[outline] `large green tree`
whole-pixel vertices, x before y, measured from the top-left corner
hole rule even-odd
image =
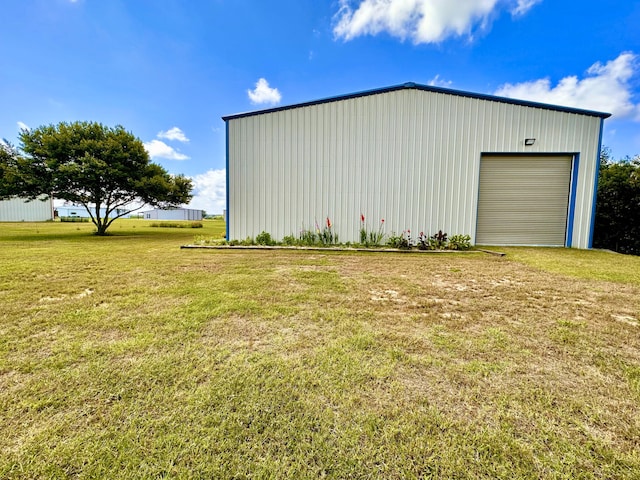
[[[140,208],[146,204],[160,208],[171,208],[189,202],[191,198],[192,184],[191,180],[182,175],[171,175],[161,166],[151,162],[148,154],[141,141],[121,126],[111,128],[95,122],[84,122],[50,124],[31,130],[22,130],[20,136],[20,152],[4,147],[5,154],[0,155],[0,173],[4,174],[0,187],[0,197],[19,196],[34,200],[44,195],[77,203],[86,207],[97,230],[97,235],[104,235],[114,220]]]
[[[613,250],[622,253],[640,255],[640,157],[626,158],[617,162],[613,161],[609,150],[605,148],[601,157],[594,238],[594,246]]]
[[[10,143],[3,139],[0,143],[0,199],[6,198],[11,196],[12,188],[11,186],[14,179],[13,176],[18,156],[18,152]]]

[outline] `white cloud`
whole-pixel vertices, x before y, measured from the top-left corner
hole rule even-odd
[[[31,130],[31,129],[28,125],[21,121],[18,121],[17,124],[17,126],[20,131],[25,130]]]
[[[181,129],[177,127],[174,127],[166,131],[162,131],[157,134],[157,138],[177,141],[185,143],[189,142],[189,140]]]
[[[261,77],[257,82],[254,90],[247,90],[249,98],[253,104],[270,104],[274,105],[279,103],[281,100],[281,95],[277,88],[271,88],[267,80]]]
[[[518,0],[516,5],[511,9],[511,14],[515,17],[525,15],[532,8],[543,0]]]
[[[633,118],[640,121],[640,104],[634,104],[632,98],[633,92],[628,82],[639,72],[638,56],[630,52],[624,52],[615,59],[603,64],[597,62],[588,69],[585,78],[580,79],[576,76],[569,76],[560,80],[556,86],[552,86],[551,81],[547,78],[515,84],[505,84],[494,93],[500,96],[606,112],[612,113],[616,118]]]
[[[178,150],[159,139],[164,139],[172,141],[177,141],[185,143],[189,142],[189,140],[181,129],[177,127],[174,127],[166,131],[161,131],[157,134],[156,139],[144,143],[144,146],[152,159],[157,158],[161,158],[180,161],[189,159],[190,157],[178,151]]]
[[[194,186],[194,196],[189,205],[190,208],[204,210],[210,214],[221,214],[226,207],[226,170],[222,169],[210,170],[203,174],[198,175],[192,178]]]
[[[474,29],[486,29],[490,25],[492,17],[496,15],[501,6],[507,7],[511,6],[511,15],[516,16],[523,15],[542,0],[373,0],[340,0],[340,7],[335,17],[334,35],[347,41],[362,35],[375,35],[384,32],[403,40],[409,38],[415,43],[438,43],[449,37],[471,36]],[[353,7],[354,2],[358,5]]]
[[[428,85],[433,86],[442,87],[446,88],[451,86],[453,82],[442,79],[438,73],[433,79],[428,82]]]
[[[181,153],[172,147],[168,145],[160,140],[154,139],[149,142],[145,142],[144,146],[147,151],[152,159],[158,158],[162,158],[172,160],[180,160],[178,161],[186,160],[190,158],[186,155]]]

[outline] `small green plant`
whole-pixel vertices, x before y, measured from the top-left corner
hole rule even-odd
[[[333,226],[331,222],[329,217],[327,217],[325,225],[321,231],[319,227],[316,220],[316,228],[318,232],[318,238],[319,242],[323,245],[334,245],[338,243],[338,236],[333,231]]]
[[[309,230],[303,229],[300,233],[299,241],[298,243],[302,245],[311,246],[317,243],[318,239],[318,236],[314,232]]]
[[[442,250],[447,248],[448,238],[447,234],[442,232],[442,230],[437,231],[439,232],[429,237],[428,241],[429,245],[429,249],[434,250]]]
[[[395,235],[393,232],[389,237],[386,244],[390,247],[400,249],[411,249],[412,246],[410,229],[405,231],[403,231],[401,235]]]
[[[211,238],[206,236],[200,235],[195,235],[194,238],[194,244],[197,245],[206,245],[211,243]]]
[[[261,233],[257,235],[255,239],[255,243],[259,245],[270,246],[275,245],[276,242],[272,239],[271,235],[267,232],[263,231]]]
[[[368,237],[368,233],[365,226],[365,219],[364,214],[360,213],[360,243],[364,245],[366,244]]]
[[[218,237],[202,235],[194,235],[194,245],[229,245],[224,238],[224,234],[222,237],[218,236]]]
[[[360,244],[367,246],[379,246],[382,242],[385,235],[383,231],[385,219],[381,219],[381,221],[377,231],[371,230],[370,232],[367,228],[365,224],[365,216],[361,212],[360,217]]]
[[[448,248],[452,250],[467,250],[471,249],[471,241],[470,243],[471,237],[468,235],[452,235],[449,239]]]
[[[252,246],[256,244],[256,243],[252,237],[248,236],[245,239],[240,242],[240,245],[245,246]]]
[[[288,246],[293,246],[297,244],[297,239],[292,235],[287,235],[283,237],[282,244]]]
[[[256,245],[256,242],[252,237],[248,236],[245,239],[241,240],[235,239],[228,241],[227,245],[232,246],[252,246]]]
[[[417,246],[419,250],[428,250],[430,249],[429,236],[425,234],[425,233],[421,231],[418,236],[417,239]]]

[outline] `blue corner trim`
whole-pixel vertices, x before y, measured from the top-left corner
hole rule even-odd
[[[225,157],[226,155],[225,163],[226,187],[225,191],[226,197],[226,216],[225,220],[226,228],[226,240],[229,241],[230,239],[229,235],[230,231],[229,225],[230,211],[229,199],[230,197],[230,187],[229,160],[229,122],[225,120],[225,140],[226,146]]]
[[[579,114],[603,118],[607,118],[612,115],[607,113],[561,106],[521,100],[484,94],[475,93],[419,84],[412,82],[407,82],[403,84],[329,97],[322,99],[267,109],[241,113],[224,116],[222,118],[225,122],[232,119],[240,118],[270,113],[303,107],[344,100],[360,97],[373,95],[406,89],[414,89],[418,90],[452,95],[497,102],[564,112]]]
[[[593,248],[593,240],[595,227],[596,213],[597,200],[599,177],[600,163],[600,159],[601,155],[603,134],[604,123],[604,119],[605,118],[601,119],[600,128],[598,148],[596,162],[594,185],[593,193],[591,221],[589,239],[588,248]]]
[[[574,226],[575,213],[576,195],[578,184],[580,161],[580,154],[576,153],[573,160],[572,177],[570,192],[568,217],[567,222],[566,245],[568,248],[572,247],[573,232]]]

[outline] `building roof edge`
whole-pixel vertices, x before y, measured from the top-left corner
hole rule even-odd
[[[597,117],[604,119],[609,118],[612,114],[590,110],[516,99],[486,94],[482,94],[434,86],[418,84],[413,82],[407,82],[402,84],[334,96],[316,100],[298,103],[222,116],[223,121],[225,121],[246,117],[271,113],[321,104],[340,101],[355,98],[391,92],[406,89],[414,89],[418,90],[464,97],[523,106]]]

